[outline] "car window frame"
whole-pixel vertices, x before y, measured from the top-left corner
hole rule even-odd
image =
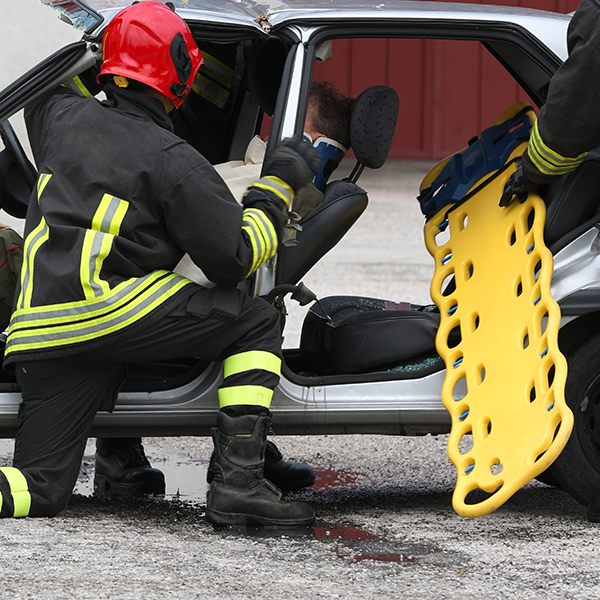
[[[490,52],[531,98],[538,108],[543,106],[549,81],[563,61],[545,44],[522,26],[514,23],[469,20],[459,21],[406,19],[392,24],[374,21],[367,24],[358,24],[349,20],[343,24],[328,23],[309,27],[288,22],[283,27],[296,38],[295,47],[303,47],[304,60],[299,94],[293,98],[289,89],[291,79],[298,74],[291,72],[291,61],[286,67],[270,134],[270,138],[279,140],[286,134],[301,134],[308,103],[308,91],[311,80],[316,48],[326,40],[367,38],[380,39],[424,39],[468,41],[477,41]],[[524,76],[524,69],[515,64],[517,57],[525,58],[529,69],[537,69],[537,86],[532,86]],[[282,120],[291,118],[295,121],[293,127]],[[297,107],[295,114],[288,109],[294,102]],[[518,53],[509,57],[510,51]],[[480,29],[485,24],[485,31]]]

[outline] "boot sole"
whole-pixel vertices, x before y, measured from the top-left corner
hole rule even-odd
[[[151,477],[145,481],[131,484],[120,483],[100,475],[96,475],[94,479],[94,495],[124,496],[129,497],[136,497],[150,495],[160,495],[164,496],[166,488],[164,478],[155,476]]]
[[[295,527],[309,527],[315,522],[315,515],[307,519],[274,519],[251,514],[239,513],[227,513],[212,509],[207,508],[205,516],[206,520],[214,525],[229,526],[272,526]]]

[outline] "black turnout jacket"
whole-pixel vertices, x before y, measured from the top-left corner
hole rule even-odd
[[[213,167],[194,149],[172,132],[171,121],[159,100],[107,85],[108,101],[80,97],[65,88],[55,90],[26,107],[25,117],[33,153],[39,172],[38,186],[31,198],[26,221],[23,265],[7,342],[5,363],[66,355],[110,343],[134,328],[148,325],[199,288],[192,282],[170,271],[186,252],[211,280],[220,285],[234,285],[258,267],[257,255],[261,250],[246,221],[248,212],[237,203]],[[253,220],[271,236],[275,250],[286,218],[282,209],[265,194],[253,188]]]
[[[600,0],[583,0],[570,22],[567,39],[569,57],[557,71],[551,81],[546,102],[536,122],[527,152],[523,161],[526,174],[534,182],[539,184],[548,183],[557,177],[574,169],[582,162],[587,152],[600,146]]]

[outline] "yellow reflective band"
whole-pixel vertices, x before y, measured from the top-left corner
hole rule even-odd
[[[82,250],[80,265],[80,280],[86,299],[102,296],[110,290],[110,285],[99,277],[104,261],[110,253],[115,237],[120,233],[120,229],[130,203],[105,193],[92,219],[91,230],[86,230]]]
[[[260,386],[247,385],[249,386],[237,386],[225,388],[219,388],[218,393],[220,409],[226,406],[241,405],[257,405],[269,408],[273,394],[273,390]]]
[[[259,260],[262,254],[258,237],[255,233],[253,228],[247,225],[242,226],[242,230],[246,232],[249,238],[250,242],[252,248],[253,260],[252,264],[246,276],[247,277],[257,269]]]
[[[209,101],[219,108],[224,108],[229,98],[230,92],[229,90],[225,90],[216,83],[199,74],[196,77],[192,86],[192,90],[197,94]]]
[[[53,175],[51,174],[40,173],[37,184],[37,198],[39,203],[42,194],[47,184]]]
[[[116,286],[104,297],[89,301],[85,300],[32,307],[26,311],[18,309],[14,312],[11,321],[11,333],[21,329],[54,325],[58,326],[79,321],[87,321],[98,318],[136,300],[147,289],[161,289],[161,293],[166,296],[170,296],[168,283],[179,280],[184,283],[191,283],[187,279],[169,271],[159,270],[139,278],[132,278],[122,282]]]
[[[105,193],[92,220],[91,230],[107,233],[114,235],[119,235],[121,226],[129,206],[128,202]]]
[[[43,216],[38,225],[27,237],[24,243],[23,254],[23,265],[21,271],[21,288],[18,301],[17,306],[21,308],[27,308],[31,305],[31,301],[33,292],[32,284],[34,261],[37,252],[41,246],[49,238],[49,231]],[[41,196],[52,175],[44,173],[40,173],[37,184],[37,195],[38,203],[40,202]]]
[[[79,76],[76,76],[61,85],[72,90],[77,93],[81,96],[87,98],[92,98],[94,97],[83,83]]]
[[[284,181],[281,178],[273,176],[265,176],[252,184],[252,187],[256,187],[262,189],[273,192],[275,194],[284,202],[288,209],[291,205],[294,196],[294,190]]]
[[[200,68],[200,71],[205,73],[227,88],[231,88],[233,84],[235,73],[234,69],[233,69],[212,56],[203,52],[203,62]]]
[[[74,84],[76,85],[79,90],[80,90],[84,97],[88,98],[92,98],[94,97],[83,83],[79,76],[75,76],[73,79]]]
[[[29,308],[31,304],[33,292],[33,287],[32,283],[34,266],[34,260],[38,250],[49,239],[49,230],[45,221],[42,217],[38,226],[27,236],[24,246],[24,252],[23,267],[21,273],[21,291],[18,306],[22,308]]]
[[[261,266],[270,258],[274,255],[273,247],[267,247],[264,238],[262,229],[260,225],[248,220],[245,224],[242,229],[247,233],[250,238],[253,251],[253,262],[246,276],[248,276]]]
[[[9,484],[14,506],[13,517],[23,517],[28,516],[31,506],[31,496],[28,490],[28,486],[26,478],[19,469],[12,467],[0,467],[0,471],[4,474]]]
[[[86,299],[90,299],[104,295],[110,291],[110,287],[108,283],[100,278],[100,274],[104,261],[111,251],[113,242],[115,236],[96,232],[90,230],[86,230],[82,248],[82,255],[80,265],[80,280]]]
[[[546,145],[541,136],[538,129],[538,123],[536,120],[533,130],[527,152],[532,162],[540,172],[546,175],[562,175],[576,168],[583,160],[588,153],[585,152],[576,157],[565,157],[556,152]]]
[[[231,356],[225,359],[224,364],[224,378],[240,373],[256,369],[268,371],[279,376],[281,373],[281,362],[280,358],[270,352],[262,351],[249,351]]]
[[[93,339],[121,330],[141,319],[192,282],[184,277],[165,271],[158,271],[142,278],[129,280],[120,284],[103,297],[89,301],[82,301],[49,306],[34,307],[27,311],[18,310],[14,313],[10,326],[5,355],[13,352],[63,346]]]
[[[274,229],[268,218],[262,212],[255,209],[247,209],[244,213],[243,230],[252,236],[256,245],[255,260],[253,266],[253,270],[261,265],[272,256],[277,245],[276,236]]]
[[[250,240],[253,252],[253,262],[247,276],[258,268],[270,258],[274,256],[277,250],[278,243],[276,231],[271,221],[265,213],[258,209],[245,209],[243,213],[243,223],[242,230],[246,232]]]
[[[219,108],[224,108],[230,96],[235,76],[235,71],[217,59],[203,52],[203,61],[194,80],[192,87],[193,91]]]

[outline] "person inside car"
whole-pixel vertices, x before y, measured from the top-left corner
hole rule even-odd
[[[350,134],[349,127],[351,110],[354,99],[345,95],[330,81],[314,81],[310,87],[307,114],[304,127],[304,140],[315,147],[320,157],[320,166],[314,178],[299,190],[294,199],[293,210],[303,219],[322,202],[324,190],[328,180],[350,148]],[[251,141],[246,151],[244,160],[216,164],[215,168],[227,184],[235,198],[241,203],[246,188],[260,176],[265,155],[267,142],[256,136]],[[183,275],[202,285],[212,285],[208,279],[186,254],[175,268],[175,272]],[[307,480],[303,477],[298,480],[303,483]]]
[[[321,158],[321,165],[313,180],[300,190],[294,200],[294,211],[304,218],[323,200],[323,192],[328,179],[350,149],[350,134],[349,127],[351,110],[354,100],[338,90],[334,83],[327,80],[312,82],[309,93],[307,114],[304,126],[304,140],[316,148]],[[216,169],[228,184],[234,195],[240,200],[246,188],[260,172],[266,151],[266,142],[256,135],[250,142],[243,161],[231,161],[214,165]]]
[[[264,175],[248,189],[240,207],[212,166],[194,149],[172,133],[169,112],[183,103],[202,58],[186,24],[168,5],[152,0],[126,7],[108,24],[103,37],[103,61],[98,80],[109,99],[82,98],[62,86],[43,95],[26,107],[25,119],[40,177],[26,217],[22,270],[6,345],[4,366],[13,370],[22,390],[13,466],[0,468],[0,517],[54,516],[67,504],[75,483],[93,418],[98,410],[111,410],[127,373],[127,363],[189,356],[224,363],[224,379],[219,389],[220,408],[214,433],[214,478],[207,500],[206,519],[214,524],[259,524],[304,526],[314,522],[314,512],[306,503],[281,501],[281,492],[264,478],[263,466],[273,390],[280,378],[281,336],[278,311],[262,300],[246,296],[234,286],[275,254],[294,193],[312,179],[319,162],[314,150],[300,139],[283,140],[263,169]],[[186,251],[218,286],[206,289],[171,271]]]

